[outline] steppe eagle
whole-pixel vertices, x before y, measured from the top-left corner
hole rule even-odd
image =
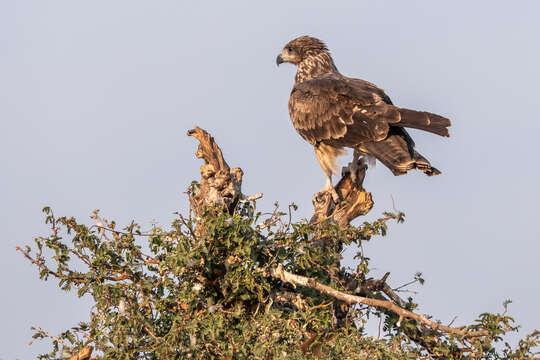
[[[416,151],[414,141],[404,128],[415,128],[448,137],[449,133],[447,128],[452,124],[448,119],[432,113],[401,108],[395,106],[383,90],[373,84],[363,80],[347,77],[339,73],[326,45],[320,40],[309,36],[302,36],[287,43],[276,59],[277,65],[288,62],[298,66],[288,105],[290,117],[295,128],[302,138],[314,146],[316,156],[327,178],[325,190],[331,191],[335,201],[337,196],[332,184],[332,174],[337,172],[336,165],[336,157],[345,153],[345,147],[354,149],[351,173],[355,182],[357,162],[360,156],[366,156],[370,160],[377,159],[390,169],[394,175],[401,175],[412,169],[420,169],[429,176],[441,174],[439,170],[431,166],[430,162]]]

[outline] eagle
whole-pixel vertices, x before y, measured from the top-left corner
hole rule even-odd
[[[284,61],[298,66],[288,105],[289,115],[295,128],[302,138],[314,146],[316,157],[327,179],[324,191],[330,191],[336,203],[339,198],[332,184],[332,175],[337,173],[336,157],[346,153],[345,148],[353,148],[353,160],[349,167],[353,181],[356,181],[356,173],[359,157],[365,157],[371,165],[376,158],[397,176],[405,174],[412,169],[419,169],[429,176],[437,175],[441,172],[431,165],[429,161],[415,150],[415,143],[405,128],[413,128],[448,137],[451,123],[447,118],[432,113],[407,109],[395,106],[383,90],[370,82],[342,75],[338,70],[325,43],[315,37],[301,36],[288,42],[277,57],[276,62],[278,66]]]

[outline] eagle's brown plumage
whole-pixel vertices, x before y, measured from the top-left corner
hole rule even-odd
[[[343,153],[343,147],[355,148],[355,159],[359,154],[377,158],[396,175],[401,175],[412,169],[420,169],[428,175],[436,175],[440,173],[437,169],[431,166],[428,160],[414,150],[414,142],[404,128],[415,128],[443,136],[449,136],[448,128],[451,124],[449,120],[441,116],[431,113],[400,108],[393,105],[390,99],[383,90],[366,81],[343,76],[338,71],[325,44],[316,38],[303,36],[289,42],[277,58],[277,63],[288,62],[298,65],[295,81],[289,101],[289,113],[294,127],[301,136],[315,147],[316,155],[331,185],[331,175],[335,170],[335,158]]]

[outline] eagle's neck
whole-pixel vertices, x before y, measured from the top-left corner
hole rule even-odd
[[[338,71],[333,61],[333,60],[328,52],[324,51],[316,55],[306,57],[303,61],[298,64],[297,72],[295,78],[295,82],[298,83],[318,77],[326,74],[339,72]]]

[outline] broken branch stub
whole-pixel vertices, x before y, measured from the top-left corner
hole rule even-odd
[[[351,221],[360,216],[365,215],[370,211],[374,204],[370,193],[365,191],[362,185],[364,179],[367,166],[362,159],[358,160],[357,177],[357,181],[353,182],[350,173],[344,169],[342,176],[335,189],[341,201],[337,204],[333,200],[331,193],[327,191],[321,191],[313,196],[312,201],[314,208],[314,213],[309,223],[316,223],[328,220],[333,221],[341,227],[345,227],[349,225]]]
[[[240,168],[230,168],[223,157],[221,150],[209,133],[197,126],[193,129],[188,131],[186,135],[195,137],[200,143],[196,152],[196,157],[203,159],[205,164],[200,167],[201,177],[200,185],[194,189],[191,199],[191,204],[196,216],[200,218],[205,210],[218,209],[231,213],[242,196],[241,188],[243,172]]]

